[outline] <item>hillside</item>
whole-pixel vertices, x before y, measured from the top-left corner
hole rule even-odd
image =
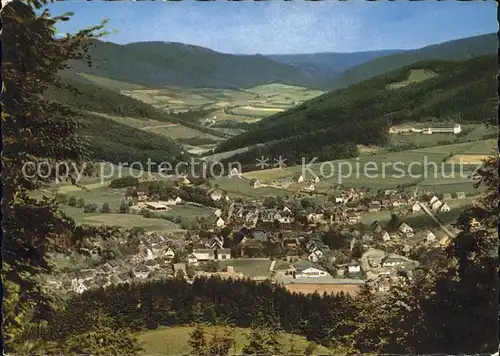
[[[184,156],[180,145],[174,141],[158,134],[144,131],[107,118],[99,114],[107,114],[125,117],[131,117],[143,120],[152,119],[165,122],[172,122],[166,115],[159,112],[152,107],[146,104],[113,91],[90,83],[83,80],[76,80],[63,75],[60,87],[51,87],[43,94],[47,97],[71,107],[81,114],[81,134],[89,137],[89,147],[91,158],[97,160],[103,160],[115,163],[122,162],[132,162],[136,161],[144,163],[149,157],[153,161],[160,162],[165,161],[176,162]]]
[[[355,66],[347,70],[341,75],[333,81],[333,88],[344,88],[348,86],[362,81],[420,61],[431,60],[465,60],[484,55],[497,53],[498,47],[497,33],[488,34],[450,41],[425,47],[420,49],[401,52],[378,57]]]
[[[480,123],[495,122],[497,115],[497,74],[498,68],[496,56],[491,55],[460,62],[427,61],[414,64],[343,89],[325,94],[306,102],[299,106],[269,117],[249,126],[248,131],[229,140],[219,146],[216,152],[223,152],[262,143],[267,145],[230,158],[239,158],[245,163],[255,163],[255,158],[261,155],[275,157],[282,155],[295,162],[300,157],[317,157],[321,160],[351,157],[357,155],[356,144],[371,145],[385,145],[388,141],[387,126],[406,122],[415,122],[428,121],[430,117],[435,121],[445,121],[449,120]],[[407,82],[418,69],[418,73],[434,73],[412,83]]]
[[[279,63],[261,55],[236,55],[220,53],[201,47],[176,43],[152,42],[144,42],[121,45],[108,42],[94,41],[90,53],[94,65],[90,69],[83,61],[72,62],[71,66],[74,71],[90,74],[154,88],[161,88],[167,86],[195,87],[230,88],[248,88],[264,84],[277,83],[313,87],[317,85],[318,78],[292,66]]]
[[[379,51],[373,51],[346,53],[338,53],[332,52],[300,54],[294,54],[280,55],[282,54],[266,55],[271,59],[281,63],[294,66],[313,75],[323,77],[325,81],[330,81],[336,78],[341,74],[351,68],[379,57],[401,52],[401,50],[381,50]]]

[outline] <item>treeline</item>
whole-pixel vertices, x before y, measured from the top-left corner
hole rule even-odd
[[[116,328],[128,328],[134,331],[146,329],[155,329],[161,326],[170,326],[200,323],[218,324],[224,321],[229,321],[239,327],[249,327],[261,315],[277,320],[284,331],[302,335],[313,341],[325,343],[331,335],[336,333],[339,327],[339,320],[347,320],[351,317],[353,302],[351,298],[345,295],[329,296],[291,294],[283,288],[266,282],[260,283],[251,281],[233,280],[226,281],[213,277],[208,279],[196,279],[191,285],[182,279],[155,281],[131,285],[125,284],[85,292],[72,298],[63,312],[56,313],[47,320],[51,320],[47,339],[63,341],[75,334],[81,334],[93,328],[89,316],[97,310],[114,317]]]
[[[255,169],[256,159],[262,156],[270,159],[270,163],[273,164],[272,160],[279,157],[286,158],[286,165],[301,164],[303,159],[307,162],[315,158],[319,161],[326,161],[339,159],[356,157],[358,154],[357,144],[372,145],[385,145],[388,139],[387,132],[388,128],[386,123],[378,120],[363,122],[350,122],[338,127],[333,127],[308,133],[299,134],[299,126],[290,125],[289,128],[297,131],[297,135],[286,139],[273,142],[230,157],[225,161],[239,161],[246,170]],[[280,135],[275,131],[269,135]]]
[[[450,117],[462,117],[463,122],[485,123],[495,121],[498,104],[496,75],[498,68],[496,56],[484,56],[461,62],[447,62],[431,61],[419,63],[401,69],[363,82],[344,89],[328,93],[306,102],[299,106],[269,117],[249,126],[248,131],[223,143],[216,149],[217,153],[254,145],[258,143],[268,143],[275,140],[281,140],[296,136],[303,136],[317,131],[339,129],[356,123],[364,135],[369,135],[374,126],[365,123],[382,122],[387,126],[404,122],[426,120],[429,116],[444,120]],[[426,69],[438,74],[434,77],[396,89],[390,88],[389,84],[401,82],[407,79],[412,69]],[[346,142],[362,143],[356,135],[350,137],[344,137]],[[386,140],[377,129],[372,135],[379,141]],[[314,143],[310,142],[312,146],[311,151],[315,150]]]

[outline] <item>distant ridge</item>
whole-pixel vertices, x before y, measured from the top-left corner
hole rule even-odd
[[[454,40],[417,49],[382,56],[350,68],[334,81],[332,81],[331,88],[343,88],[362,81],[417,62],[427,60],[465,60],[484,55],[495,54],[498,52],[498,40],[496,32],[462,39]]]

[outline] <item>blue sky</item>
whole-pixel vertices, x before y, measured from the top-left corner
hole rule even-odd
[[[455,39],[497,31],[496,3],[492,1],[480,1],[462,2],[450,0],[439,2],[433,0],[418,2],[401,1],[393,2],[380,1],[372,2],[353,0],[343,2],[328,0],[317,2],[308,2],[303,0],[285,1],[275,0],[264,2],[232,2],[221,0],[210,2],[198,2],[191,0],[176,2],[145,1],[141,2],[110,2],[70,0],[49,5],[50,12],[55,15],[70,11],[76,13],[71,20],[58,26],[58,30],[64,33],[95,24],[106,18],[110,20],[107,29],[119,31],[109,36],[105,40],[121,44],[142,41],[158,41],[187,43],[207,47],[220,52],[250,54],[336,52],[350,52],[383,49],[411,49]]]

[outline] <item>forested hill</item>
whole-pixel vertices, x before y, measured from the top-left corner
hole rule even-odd
[[[92,159],[108,161],[113,163],[124,162],[147,162],[147,157],[156,162],[168,161],[174,163],[185,158],[180,145],[174,141],[166,137],[132,127],[107,117],[106,114],[115,117],[131,117],[141,119],[152,119],[171,123],[173,119],[149,105],[100,86],[91,83],[83,79],[79,80],[66,76],[61,76],[59,87],[51,87],[43,94],[46,97],[71,107],[81,113],[81,126],[80,133],[89,137],[89,149]]]
[[[459,62],[428,61],[418,63],[337,91],[330,92],[306,102],[299,106],[264,119],[250,126],[250,130],[225,142],[218,147],[217,152],[223,152],[262,143],[267,144],[264,148],[258,148],[259,152],[249,151],[244,156],[256,158],[255,154],[315,156],[325,159],[343,158],[355,154],[355,144],[371,144],[382,145],[386,142],[388,125],[411,121],[438,120],[448,120],[472,122],[496,122],[498,104],[497,93],[497,78],[498,66],[496,56],[490,55]]]
[[[206,48],[178,43],[150,42],[144,42],[122,45],[94,40],[89,54],[92,58],[93,65],[90,69],[84,61],[71,62],[71,67],[78,72],[86,73],[156,88],[168,86],[194,87],[231,88],[247,88],[272,83],[278,83],[311,87],[316,87],[320,78],[314,76],[295,67],[277,62],[261,55],[235,55],[216,52]]]
[[[460,39],[429,46],[414,50],[410,50],[378,57],[347,69],[342,75],[332,81],[330,88],[336,89],[345,87],[362,81],[397,69],[407,65],[421,61],[430,60],[467,60],[472,58],[490,54],[496,54],[498,50],[498,39],[496,33],[488,34]]]
[[[379,50],[377,51],[371,51],[347,53],[326,52],[320,53],[294,54],[284,54],[267,55],[267,57],[284,64],[292,65],[316,76],[321,76],[325,81],[325,87],[328,88],[328,81],[331,89],[331,82],[344,72],[351,68],[379,57],[386,56],[390,54],[404,52],[401,50]]]

